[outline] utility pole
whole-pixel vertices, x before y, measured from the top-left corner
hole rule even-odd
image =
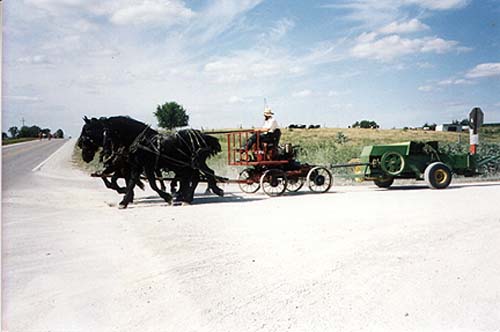
[[[24,128],[25,124],[25,120],[23,116],[22,121],[22,125]]]

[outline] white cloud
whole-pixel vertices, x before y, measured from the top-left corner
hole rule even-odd
[[[285,36],[295,25],[294,21],[288,18],[284,18],[279,20],[271,27],[271,28],[269,32],[263,35],[262,38],[266,41],[275,42],[279,40]]]
[[[16,61],[19,63],[33,65],[41,65],[50,64],[52,63],[48,58],[46,55],[31,55],[33,56],[28,56],[20,58]]]
[[[3,97],[7,100],[22,102],[29,103],[36,103],[41,101],[41,98],[39,97],[27,96],[11,95],[7,95]]]
[[[190,18],[195,15],[193,11],[185,6],[184,2],[172,0],[143,0],[143,1],[125,6],[112,13],[110,20],[112,23],[120,25],[137,24],[161,24],[164,26],[168,26]]]
[[[101,57],[110,58],[118,56],[121,53],[115,49],[104,48],[102,49],[98,49],[93,51],[89,51],[88,54],[89,56],[96,57]]]
[[[249,99],[236,96],[231,96],[228,100],[228,101],[230,104],[234,104],[247,103],[252,102],[252,99]]]
[[[450,40],[445,40],[441,38],[433,37],[427,37],[423,39],[415,40],[421,43],[420,51],[424,53],[429,52],[441,53],[445,53],[450,51],[454,49],[458,44],[458,42]]]
[[[264,0],[215,0],[209,7],[198,13],[196,20],[192,20],[190,25],[185,33],[189,34],[192,37],[190,42],[201,43],[205,43],[218,36],[235,24],[235,21],[244,14],[260,4]]]
[[[258,78],[262,78],[284,74],[288,72],[288,65],[289,61],[281,55],[267,56],[261,52],[255,51],[240,51],[232,55],[224,57],[211,61],[204,65],[204,73],[215,79],[216,82],[225,83],[238,82]]]
[[[496,63],[486,63],[480,64],[475,67],[466,74],[467,79],[468,78],[480,78],[489,77],[500,76],[500,62]]]
[[[83,0],[24,0],[27,4],[35,6],[39,8],[51,9],[55,9],[69,7],[80,7],[84,6],[87,1]]]
[[[315,49],[301,56],[292,56],[286,49],[272,48],[259,48],[257,47],[248,49],[237,51],[229,55],[212,59],[203,66],[203,72],[216,82],[221,83],[230,83],[246,81],[254,79],[261,79],[272,78],[276,81],[284,77],[293,77],[305,74],[309,70],[315,66],[332,61],[337,61],[340,59],[334,56],[332,49],[322,51]]]
[[[308,89],[303,90],[292,93],[293,98],[294,97],[303,98],[308,97],[312,95],[312,91]]]
[[[332,108],[339,109],[349,109],[353,108],[353,104],[351,103],[338,103],[336,104],[332,104],[328,105]]]
[[[356,39],[358,43],[369,43],[373,41],[377,38],[377,33],[373,32],[364,32],[359,36]]]
[[[430,28],[417,19],[413,19],[406,22],[393,22],[379,29],[378,32],[382,34],[399,34],[417,32],[427,30]]]
[[[329,92],[328,90],[327,96],[331,97],[335,97],[347,95],[351,94],[353,92],[350,90],[345,90],[341,91],[335,90],[330,90]]]
[[[95,0],[25,0],[27,4],[36,7],[45,12],[50,14],[58,19],[73,17],[77,18],[74,23],[73,28],[83,32],[95,29],[95,23],[90,23],[90,20],[83,19],[85,17],[105,17],[112,23],[118,25],[131,25],[160,24],[163,26],[169,26],[188,20],[196,14],[181,0],[109,0],[105,1]]]
[[[458,9],[463,8],[469,4],[470,0],[407,0],[402,2],[404,3],[416,5],[423,8],[433,10],[447,10]]]
[[[463,79],[447,79],[438,82],[439,85],[465,85],[474,84],[474,82],[469,80]]]
[[[358,39],[358,43],[351,49],[351,55],[360,58],[367,58],[385,61],[389,61],[405,55],[417,53],[426,53],[430,52],[439,53],[445,53],[450,51],[456,49],[458,42],[450,40],[445,40],[435,37],[428,37],[412,39],[403,38],[398,35],[392,35],[368,41]]]
[[[418,63],[417,64],[418,68],[425,69],[430,69],[435,68],[435,65],[431,63],[427,62],[420,62]]]
[[[321,6],[323,8],[329,8],[347,10],[351,12],[343,17],[355,21],[364,23],[365,27],[369,27],[373,28],[388,24],[403,17],[407,16],[406,12],[411,6],[415,6],[423,10],[438,11],[458,9],[466,7],[470,2],[470,0],[341,0],[334,3]]]
[[[424,92],[428,92],[433,91],[433,86],[429,85],[426,85],[418,87],[418,90]]]

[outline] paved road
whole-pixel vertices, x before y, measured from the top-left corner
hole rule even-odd
[[[2,147],[2,158],[3,162],[2,167],[2,190],[12,189],[15,187],[29,185],[29,177],[31,174],[33,169],[63,145],[68,140],[40,140],[33,141]]]

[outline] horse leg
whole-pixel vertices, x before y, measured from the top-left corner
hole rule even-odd
[[[117,183],[117,179],[121,177],[115,172],[112,176],[110,181],[105,177],[102,178],[103,181],[105,185],[108,189],[111,189],[116,191],[121,194],[125,194],[126,192],[126,187],[120,187]]]
[[[191,186],[191,174],[187,173],[184,171],[180,173],[176,173],[175,177],[178,181],[180,185],[179,188],[176,193],[175,200],[176,203],[180,203],[185,202],[189,203],[190,190]]]
[[[214,176],[207,175],[207,180],[208,186],[207,190],[209,189],[213,191],[213,193],[214,193],[219,196],[222,197],[224,196],[224,190],[218,187]]]
[[[172,201],[172,196],[158,188],[156,180],[156,172],[150,168],[146,167],[145,172],[148,179],[150,185],[152,189],[158,193],[160,197],[164,199],[169,205]]]
[[[200,154],[197,159],[197,163],[201,172],[202,172],[206,175],[207,179],[208,187],[209,188],[217,195],[223,197],[224,193],[223,189],[219,188],[216,183],[216,179],[215,172],[211,169],[210,169],[206,163],[206,160],[208,156],[208,154],[202,152],[201,151]]]
[[[198,184],[200,180],[199,172],[198,171],[194,171],[192,174],[190,183],[189,192],[187,199],[190,204],[193,201],[194,197],[194,193]]]
[[[140,181],[140,177],[141,171],[138,169],[133,168],[130,173],[130,177],[127,181],[127,191],[123,199],[119,204],[119,208],[121,209],[125,209],[129,203],[133,202],[134,192],[134,188],[138,181]]]
[[[165,192],[166,191],[166,187],[164,182],[162,178],[163,176],[161,170],[155,170],[155,176],[159,178],[160,186],[161,191]]]
[[[175,175],[174,178],[170,183],[170,190],[171,194],[175,194],[177,191],[178,181],[179,181],[177,177]]]

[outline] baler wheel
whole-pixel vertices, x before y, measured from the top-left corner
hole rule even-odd
[[[404,158],[400,153],[393,151],[388,151],[383,154],[381,158],[380,163],[382,170],[388,175],[392,176],[396,176],[402,173],[405,166],[405,162]]]
[[[452,179],[452,175],[451,171],[447,165],[443,163],[439,162],[435,162],[429,165],[428,165],[424,172],[424,178],[429,187],[433,189],[444,189],[448,187]]]
[[[386,177],[388,178],[381,178],[374,180],[374,184],[380,188],[389,188],[393,183],[394,182],[394,178],[390,177]]]

